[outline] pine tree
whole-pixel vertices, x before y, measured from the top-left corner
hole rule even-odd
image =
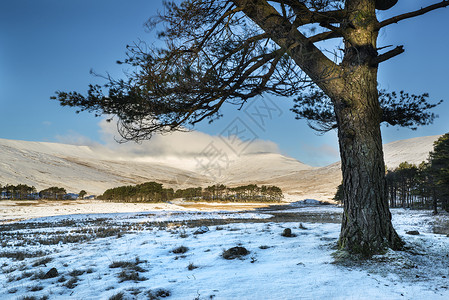
[[[185,0],[181,1],[166,1],[163,13],[147,22],[152,29],[162,21],[165,26],[159,36],[166,41],[166,48],[160,49],[139,43],[129,47],[128,58],[120,63],[128,64],[136,71],[128,73],[127,80],[117,80],[107,77],[106,93],[101,86],[91,85],[86,96],[76,92],[58,92],[56,98],[64,106],[71,106],[99,114],[118,116],[120,133],[125,140],[138,140],[150,138],[152,134],[183,130],[205,120],[214,120],[220,116],[220,108],[226,103],[242,106],[254,97],[265,94],[288,97],[298,96],[317,101],[320,92],[327,97],[333,108],[330,114],[338,131],[344,190],[344,215],[338,244],[340,249],[367,255],[382,252],[385,248],[400,249],[403,243],[392,226],[387,197],[380,125],[386,118],[391,125],[412,126],[426,124],[432,117],[432,113],[420,118],[420,110],[433,106],[407,106],[404,99],[382,106],[379,97],[377,76],[379,64],[405,52],[402,45],[389,50],[377,45],[378,31],[390,25],[449,5],[449,1],[440,1],[426,7],[379,21],[376,9],[390,9],[398,0]],[[341,39],[343,48],[321,50],[317,43],[331,39]],[[341,59],[331,60],[326,53],[341,53]],[[320,118],[320,102],[316,101],[317,118]],[[403,96],[412,102],[423,97]],[[307,116],[314,121],[314,115]]]
[[[437,140],[434,144],[434,148],[430,155],[430,173],[433,175],[436,192],[436,196],[438,197],[441,202],[443,210],[449,211],[449,133],[446,133]]]

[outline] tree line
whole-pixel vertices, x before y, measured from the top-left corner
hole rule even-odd
[[[172,188],[164,189],[162,184],[154,182],[148,182],[140,184],[133,186],[122,186],[108,189],[97,199],[109,200],[113,200],[127,202],[161,202],[170,200],[174,198],[174,191]]]
[[[279,202],[283,197],[282,190],[276,186],[267,186],[263,185],[260,187],[255,184],[244,185],[236,187],[228,187],[222,184],[217,184],[204,188],[199,187],[195,188],[180,189],[176,191],[175,196],[179,198],[183,198],[186,200],[218,201],[235,202],[249,202],[253,201],[264,202]]]
[[[252,201],[265,202],[279,202],[283,197],[282,191],[279,187],[273,186],[258,186],[253,184],[235,187],[230,187],[220,184],[209,186],[205,188],[199,187],[192,187],[184,189],[179,189],[175,191],[171,188],[164,188],[162,184],[154,182],[147,182],[142,184],[116,187],[106,190],[98,199],[131,202],[161,202],[171,200],[175,198],[182,198],[189,201],[215,201],[238,202],[248,202]]]
[[[435,142],[433,151],[429,155],[429,159],[417,165],[406,162],[402,162],[397,168],[387,170],[386,177],[389,207],[398,207],[420,209],[433,209],[434,213],[438,213],[438,207],[449,212],[449,133],[446,133]],[[336,192],[335,200],[343,199],[343,190],[341,185]]]
[[[60,200],[69,199],[66,190],[64,188],[56,187],[50,187],[42,190],[38,192],[34,186],[29,186],[25,184],[21,184],[15,185],[7,184],[3,187],[0,183],[0,199],[19,200],[34,200],[39,199]]]

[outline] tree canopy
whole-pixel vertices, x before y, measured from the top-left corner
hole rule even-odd
[[[80,93],[59,91],[55,97],[63,106],[79,107],[79,111],[89,111],[99,115],[117,116],[119,132],[125,140],[138,140],[150,138],[152,134],[182,130],[206,119],[212,121],[221,116],[220,109],[224,103],[242,106],[250,99],[265,93],[285,97],[296,97],[293,109],[298,118],[308,119],[311,127],[320,131],[326,131],[337,127],[333,104],[321,82],[328,82],[342,75],[337,65],[331,61],[314,45],[322,41],[338,38],[348,38],[344,32],[351,29],[344,1],[332,0],[287,0],[265,1],[187,0],[180,3],[173,1],[164,1],[164,12],[149,19],[146,24],[149,29],[154,29],[159,22],[165,25],[157,36],[166,42],[166,48],[157,48],[142,41],[127,46],[127,58],[116,62],[130,67],[125,79],[115,79],[106,75],[106,85],[90,85],[86,96]],[[387,92],[383,90],[379,92],[383,111],[382,120],[388,124],[413,128],[431,123],[436,116],[428,111],[442,102],[428,103],[428,93],[420,95],[411,95],[405,92]],[[290,33],[298,40],[287,47],[275,37],[278,29],[259,25],[255,17],[244,18],[249,14],[245,6],[266,9],[265,16],[277,20],[271,26],[287,26]],[[382,21],[376,25],[376,30],[410,17],[447,5],[447,0],[430,7]],[[383,54],[377,54],[382,48],[369,50],[375,52],[370,64],[375,65],[403,52],[402,45]],[[398,0],[376,0],[376,9],[387,9],[393,6]],[[335,54],[336,62],[344,63],[340,49],[327,49]],[[324,65],[312,73],[308,68],[319,68],[310,61],[316,59]],[[295,56],[292,47],[301,47]],[[304,28],[300,33],[294,28]]]

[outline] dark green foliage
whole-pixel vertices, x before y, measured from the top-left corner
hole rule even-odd
[[[81,190],[79,193],[78,199],[79,197],[79,199],[83,199],[84,197],[85,195],[86,197],[87,192],[85,190]]]
[[[432,208],[436,214],[438,203],[444,209],[449,211],[449,132],[438,139],[434,144],[434,150],[430,153],[429,162],[423,162],[418,166],[404,162],[399,165],[395,170],[389,170],[386,175],[389,198],[391,207]]]
[[[228,187],[224,185],[217,185],[209,186],[204,189],[201,199],[205,201],[215,201],[238,202],[248,202],[252,201],[263,202],[279,202],[283,197],[282,191],[279,187],[275,186],[262,186],[260,187],[254,184],[235,187],[234,188]]]
[[[379,90],[379,102],[382,109],[382,120],[386,125],[407,127],[415,131],[418,126],[427,125],[431,124],[437,116],[433,113],[429,112],[429,110],[441,104],[442,100],[434,104],[428,103],[429,94],[425,93],[420,95],[409,94],[403,91],[387,93],[385,90]],[[304,93],[294,99],[295,105],[291,110],[296,114],[296,119],[304,119],[308,120],[308,125],[313,129],[321,132],[325,132],[337,128],[337,123],[333,105],[329,97],[324,94],[318,87],[312,87],[308,93]]]
[[[187,200],[192,200],[199,199],[202,197],[203,189],[200,187],[196,187],[198,188],[192,188],[180,189],[176,190],[174,198],[183,198]]]
[[[343,184],[341,184],[337,187],[337,191],[333,199],[334,200],[340,203],[342,203],[344,198],[344,189]]]
[[[35,187],[24,184],[12,185],[8,184],[4,186],[0,186],[0,199],[24,200],[36,199],[38,195],[37,196],[37,191]]]
[[[175,192],[171,189],[165,189],[162,184],[154,182],[149,182],[133,186],[122,186],[106,190],[103,195],[99,199],[135,202],[158,202],[167,201],[176,198],[182,198],[186,200],[218,201],[235,202],[247,202],[251,201],[264,202],[279,202],[283,197],[282,190],[276,186],[258,186],[253,184],[231,188],[223,185],[215,185],[204,188],[199,187],[193,188],[179,189]]]
[[[429,173],[433,180],[433,183],[436,190],[436,195],[442,203],[442,208],[449,212],[449,132],[440,137],[434,144],[434,150],[430,153],[429,166]]]
[[[41,199],[58,200],[63,200],[67,192],[66,191],[64,188],[56,187],[50,187],[39,192],[39,196]]]
[[[163,185],[155,182],[147,182],[134,186],[123,186],[110,189],[106,190],[100,198],[106,200],[116,200],[132,202],[160,202],[169,200],[173,199],[174,195],[173,189],[167,189],[163,188]]]

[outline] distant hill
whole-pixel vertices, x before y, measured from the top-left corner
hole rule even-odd
[[[101,146],[76,146],[57,143],[33,142],[0,139],[0,184],[17,184],[22,183],[35,186],[38,190],[54,186],[64,187],[68,192],[78,192],[83,189],[90,194],[102,194],[106,189],[122,185],[135,184],[147,181],[156,181],[175,189],[196,186],[206,186],[218,183],[232,186],[253,183],[279,186],[286,193],[322,200],[332,199],[337,185],[341,182],[340,164],[336,163],[325,167],[313,167],[302,163],[295,159],[276,153],[256,153],[230,157],[217,163],[209,164],[206,157],[202,159],[207,163],[199,163],[197,158],[128,157]],[[405,161],[417,164],[427,159],[429,151],[433,150],[433,142],[440,136],[431,136],[398,141],[384,145],[386,166],[393,168]]]

